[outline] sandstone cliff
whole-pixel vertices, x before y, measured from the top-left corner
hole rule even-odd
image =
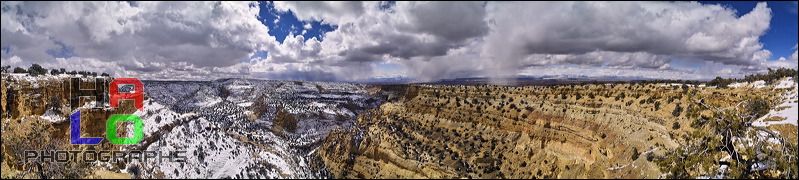
[[[318,153],[334,178],[659,178],[662,174],[653,159],[690,138],[688,133],[694,130],[689,124],[701,115],[711,113],[695,106],[691,101],[693,96],[704,96],[705,100],[723,107],[735,106],[733,103],[758,95],[773,97],[776,93],[763,89],[723,89],[673,86],[661,84],[603,84],[593,85],[507,87],[497,86],[445,86],[413,85],[404,90],[402,99],[384,104],[378,109],[362,114],[356,122],[358,129],[332,132],[319,149]]]

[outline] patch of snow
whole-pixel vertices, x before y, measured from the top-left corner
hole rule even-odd
[[[761,162],[757,162],[750,167],[752,167],[750,171],[751,172],[759,171],[767,169],[770,167],[768,164]]]
[[[254,87],[250,85],[229,85],[227,86],[226,87],[232,90],[247,89],[251,89]]]
[[[686,85],[690,87],[694,87],[695,86],[691,84],[675,83],[669,83],[671,84],[666,84],[660,85],[660,87],[673,86],[671,87],[675,86],[680,87],[684,85]],[[701,85],[700,85],[700,86],[704,87]]]
[[[720,165],[719,170],[719,172],[725,172],[728,167],[728,165]],[[718,174],[713,178],[718,179],[723,179],[726,177],[722,174],[724,173],[720,173]]]
[[[243,103],[239,103],[236,105],[243,107],[249,107],[254,103],[252,102],[241,102]]]
[[[160,129],[164,126],[173,123],[177,118],[181,118],[188,114],[181,115],[175,112],[157,102],[152,99],[149,99],[144,101],[144,111],[137,111],[133,114],[140,117],[144,122],[145,136],[149,136]]]
[[[726,155],[726,156],[719,160],[722,161],[727,161],[731,159],[731,156],[730,155]]]
[[[728,86],[728,87],[739,88],[762,88],[767,87],[766,83],[762,80],[757,80],[759,81],[751,82],[753,83],[743,82],[733,83],[729,85]]]
[[[650,150],[646,151],[645,151],[639,154],[645,154],[655,151],[659,149],[659,147],[656,147]]]
[[[53,123],[59,122],[66,121],[66,119],[64,116],[56,114],[56,111],[49,109],[44,114],[40,116],[41,118],[49,121]]]
[[[193,106],[204,107],[212,106],[223,101],[222,100],[221,98],[214,98],[212,99],[210,98],[203,101],[192,103]]]
[[[622,166],[610,168],[606,169],[611,171],[613,170],[616,170],[624,168],[630,165],[631,164],[633,163],[631,162]]]
[[[778,82],[778,84],[773,88],[791,88],[795,86],[796,86],[795,82],[794,82],[792,77],[788,77],[788,78],[782,80]]]
[[[761,80],[757,81],[756,81],[752,83],[752,86],[759,89],[759,88],[763,88],[767,86],[766,85],[765,81]]]
[[[322,108],[327,106],[327,104],[314,101],[310,103],[307,105],[310,107]]]
[[[774,88],[779,88],[787,86],[793,86],[793,89],[789,89],[784,92],[781,97],[783,101],[768,113],[764,116],[758,119],[751,124],[754,126],[768,126],[774,124],[792,124],[796,126],[799,125],[799,106],[797,103],[799,99],[797,97],[797,92],[799,91],[790,78],[786,78],[779,82]],[[781,121],[764,121],[764,120],[773,116],[786,118]],[[775,109],[783,108],[785,109],[776,111]]]

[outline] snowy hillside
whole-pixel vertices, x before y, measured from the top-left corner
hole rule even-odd
[[[785,91],[780,95],[781,99],[776,107],[770,110],[768,114],[758,119],[751,124],[754,126],[766,126],[774,124],[792,124],[796,126],[799,119],[799,99],[797,95],[799,88],[793,80],[793,79],[789,77],[775,83],[774,88],[775,92],[776,90]],[[777,117],[784,120],[776,121],[764,121],[764,120],[772,117]]]
[[[141,166],[139,177],[185,178],[322,178],[326,176],[324,169],[316,168],[309,162],[320,163],[309,156],[319,145],[331,129],[337,128],[348,129],[352,128],[354,119],[365,110],[379,106],[384,100],[380,97],[369,96],[363,85],[323,82],[277,81],[238,79],[224,79],[210,82],[181,82],[145,81],[145,91],[149,98],[145,103],[145,111],[136,112],[145,122],[145,140],[134,148],[142,150],[163,151],[186,150],[187,162],[183,163],[171,162],[131,162],[128,166]],[[288,113],[290,119],[296,119],[295,130],[273,128],[273,122],[280,112]]]

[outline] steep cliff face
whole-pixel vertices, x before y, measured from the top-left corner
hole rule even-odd
[[[3,74],[2,109],[4,119],[19,120],[27,117],[34,118],[40,118],[50,121],[57,132],[65,132],[68,124],[68,116],[80,109],[85,128],[83,132],[93,136],[104,135],[105,120],[113,114],[131,114],[136,110],[131,102],[123,101],[118,108],[109,108],[108,103],[108,87],[113,78],[103,77],[84,77],[61,75],[63,76],[46,76],[32,77],[20,74]],[[59,137],[65,135],[61,133],[55,133]]]
[[[743,101],[757,97],[772,100],[779,105],[762,118],[752,123],[778,132],[792,143],[796,144],[796,116],[782,117],[796,107],[796,88],[739,88],[723,89],[651,84],[536,86],[519,87],[485,86],[394,85],[370,86],[344,83],[224,79],[213,81],[183,82],[145,81],[145,109],[138,112],[130,101],[123,101],[119,108],[107,108],[108,84],[112,78],[74,78],[67,76],[48,76],[32,77],[5,73],[2,77],[2,177],[41,178],[35,174],[24,174],[37,165],[20,161],[24,150],[39,149],[64,150],[114,150],[187,151],[187,162],[123,162],[111,164],[70,163],[45,166],[51,177],[84,178],[106,173],[126,173],[139,178],[481,178],[653,178],[664,177],[655,162],[666,153],[693,139],[694,123],[712,115],[712,111],[698,108],[695,100],[718,107],[739,106]],[[140,144],[126,146],[114,145],[105,140],[99,145],[69,145],[69,115],[78,110],[82,113],[82,137],[105,137],[105,120],[114,114],[136,114],[145,122],[145,136]],[[88,102],[100,102],[99,109]],[[725,156],[713,157],[713,163]],[[121,134],[128,128],[118,127]]]
[[[317,152],[328,167],[332,176],[339,178],[658,178],[662,174],[653,159],[688,138],[688,132],[692,131],[690,116],[705,113],[692,105],[691,96],[697,94],[709,96],[707,100],[722,106],[733,106],[732,102],[737,102],[748,97],[752,90],[726,90],[673,86],[657,84],[643,85],[607,85],[509,87],[487,86],[412,86],[404,90],[401,100],[384,104],[378,109],[362,114],[358,119],[356,129],[332,132]],[[763,90],[756,93],[769,96],[775,93]]]
[[[81,137],[105,137],[105,122],[112,114],[131,114],[137,110],[131,102],[123,101],[118,108],[108,108],[108,87],[113,78],[103,77],[84,77],[64,75],[56,76],[45,75],[33,77],[22,74],[2,74],[2,99],[1,103],[3,115],[2,138],[3,165],[11,174],[31,168],[21,160],[24,150],[48,149],[71,150],[104,150],[119,149],[107,141],[102,141],[100,145],[70,145],[69,123],[69,116],[79,110],[81,111]],[[120,134],[126,133],[127,128],[117,128]],[[54,176],[59,177],[57,172]]]

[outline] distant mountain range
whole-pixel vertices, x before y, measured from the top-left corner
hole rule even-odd
[[[403,77],[399,76],[395,77],[377,78],[370,78],[356,81],[352,81],[349,83],[380,84],[433,84],[464,85],[492,84],[513,85],[548,85],[569,84],[590,83],[597,82],[602,83],[623,81],[625,82],[649,80],[659,80],[652,78],[647,78],[639,76],[597,76],[575,75],[551,75],[537,76],[521,75],[511,79],[501,80],[494,80],[492,83],[492,79],[488,77],[473,77],[463,78],[443,79],[434,81],[422,82],[417,82],[415,78],[409,77]]]

